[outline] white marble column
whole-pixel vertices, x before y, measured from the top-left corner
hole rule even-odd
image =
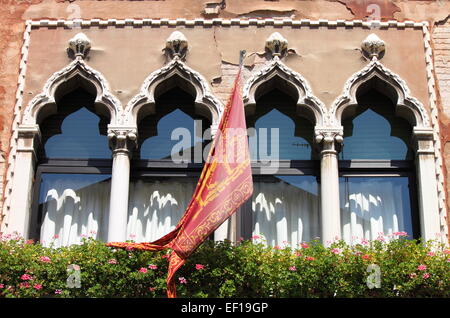
[[[37,150],[41,141],[39,126],[35,125],[28,126],[23,125],[18,128],[18,143],[16,153],[12,191],[7,223],[6,232],[9,233],[17,232],[26,238],[30,238],[30,220],[31,212],[33,187],[35,175],[35,167],[37,160]]]
[[[425,240],[437,239],[437,236],[440,232],[440,225],[438,199],[436,167],[434,157],[433,134],[432,129],[420,129],[414,128],[414,138],[416,153],[416,166],[418,193],[418,197],[420,221],[421,237]]]
[[[339,200],[339,181],[338,158],[338,153],[337,146],[343,141],[341,130],[320,129],[322,130],[316,130],[316,142],[321,146],[320,157],[321,163],[320,167],[321,171],[320,194],[321,200],[321,236],[323,244],[328,245],[337,238],[341,239],[340,205]]]
[[[113,154],[112,172],[111,185],[110,204],[108,220],[108,231],[107,242],[122,242],[126,240],[126,234],[128,214],[128,205],[130,174],[130,164],[131,152],[135,145],[136,137],[136,129],[113,129],[109,128],[108,136]]]

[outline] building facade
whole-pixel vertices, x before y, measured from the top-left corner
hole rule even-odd
[[[254,185],[254,196],[213,234],[217,240],[264,237],[269,245],[295,244],[320,238],[325,244],[340,238],[352,244],[367,240],[386,239],[405,234],[412,238],[435,239],[448,244],[448,203],[449,136],[447,132],[450,100],[450,29],[448,20],[450,1],[282,1],[79,1],[48,1],[9,1],[3,8],[1,71],[1,170],[3,174],[1,232],[6,233],[18,232],[26,237],[58,245],[73,244],[88,236],[107,241],[150,241],[161,237],[176,225],[191,197],[241,64],[244,102],[252,161]]]

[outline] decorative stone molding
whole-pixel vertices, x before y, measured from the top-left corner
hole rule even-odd
[[[357,27],[371,29],[375,26],[384,29],[391,28],[406,29],[404,28],[422,29],[423,26],[429,22],[420,22],[408,21],[400,22],[395,20],[385,21],[380,21],[374,20],[370,21],[356,20],[332,20],[322,19],[318,20],[302,19],[298,20],[289,18],[283,19],[270,19],[242,18],[224,19],[220,18],[208,19],[199,18],[195,19],[186,19],[182,18],[174,19],[163,18],[159,19],[146,19],[108,19],[104,20],[98,19],[82,20],[84,19],[66,20],[62,19],[54,20],[44,19],[35,21],[29,20],[33,28],[39,28],[72,27],[76,23],[81,24],[82,27],[88,27],[93,26],[98,27],[120,27],[127,26],[138,27],[149,26],[153,27],[166,26],[184,26],[191,27],[198,26],[202,27],[221,26],[230,26],[234,25],[242,27],[255,26],[262,27],[266,26],[289,27],[325,27],[334,28],[338,27],[347,28]]]
[[[95,87],[96,91],[95,106],[101,112],[106,113],[110,117],[111,123],[116,124],[120,122],[119,114],[121,113],[122,107],[120,101],[114,96],[110,92],[108,83],[102,74],[88,66],[81,58],[76,59],[67,66],[59,71],[54,73],[47,81],[41,93],[32,99],[25,109],[22,122],[25,124],[37,124],[42,117],[41,112],[44,112],[44,116],[56,112],[56,103],[55,96],[59,87],[63,84],[67,83],[71,80],[77,78],[77,80],[85,81]]]
[[[195,107],[197,112],[210,119],[213,126],[218,126],[224,107],[222,103],[211,93],[209,85],[206,79],[202,75],[188,67],[180,58],[176,57],[165,66],[153,72],[147,77],[142,85],[139,93],[130,100],[125,109],[125,120],[124,124],[132,126],[137,126],[138,120],[144,116],[154,112],[155,96],[155,91],[159,85],[173,77],[180,77],[191,89],[195,90]],[[146,105],[145,109],[142,108]]]
[[[424,21],[422,30],[423,34],[425,55],[428,90],[429,101],[431,116],[431,125],[433,129],[434,154],[436,169],[436,177],[438,181],[437,188],[438,186],[438,199],[440,219],[441,233],[443,233],[442,240],[447,245],[449,241],[449,233],[447,219],[448,215],[447,210],[445,185],[444,176],[444,170],[442,156],[442,149],[440,137],[440,126],[438,117],[439,113],[437,105],[436,91],[436,85],[434,75],[433,50],[431,44],[431,38],[429,30],[429,23]]]
[[[302,113],[306,109],[313,115],[316,125],[323,126],[328,121],[326,117],[327,111],[325,106],[318,98],[313,95],[312,90],[308,82],[298,73],[288,68],[276,55],[275,58],[259,71],[254,74],[250,78],[245,84],[243,90],[243,100],[246,107],[254,107],[256,104],[256,94],[258,89],[262,84],[266,83],[272,79],[277,77],[291,85],[296,91],[298,95],[297,105],[299,108],[299,112]]]
[[[361,48],[363,52],[364,53],[371,59],[373,58],[380,59],[384,53],[385,49],[385,42],[379,38],[376,34],[372,33],[367,38],[362,41]]]
[[[321,154],[325,153],[330,152],[337,154],[340,150],[341,146],[343,142],[343,128],[338,129],[332,128],[319,127],[315,129],[315,142],[317,145],[321,145],[322,149],[321,150]]]
[[[186,55],[188,48],[188,43],[187,39],[184,35],[184,34],[179,31],[174,31],[169,37],[166,41],[166,50],[171,58],[175,58],[177,57],[181,59],[184,59]]]
[[[288,42],[280,33],[276,32],[273,32],[266,41],[265,46],[266,50],[270,52],[273,57],[283,57],[287,52],[288,46]]]
[[[330,111],[330,124],[334,126],[340,126],[343,111],[348,107],[353,107],[357,106],[356,94],[360,86],[374,78],[376,78],[385,83],[394,91],[396,96],[390,96],[393,100],[398,114],[407,119],[413,126],[420,127],[430,127],[429,118],[427,112],[422,103],[410,95],[410,91],[404,80],[381,64],[377,59],[373,59],[368,65],[361,70],[350,77],[345,84],[343,92],[334,102]]]
[[[2,212],[0,215],[0,230],[4,232],[4,225],[8,224],[11,217],[10,213],[12,187],[13,187],[14,172],[16,168],[16,162],[19,132],[19,125],[21,120],[21,116],[23,99],[23,95],[25,84],[25,78],[27,67],[28,51],[30,43],[30,35],[32,27],[30,19],[26,23],[25,30],[23,36],[22,55],[19,67],[19,73],[15,101],[11,131],[11,136],[9,144],[5,181],[5,185],[3,189],[3,201]]]
[[[108,127],[108,135],[109,145],[113,153],[113,157],[117,153],[125,153],[131,155],[132,150],[136,147],[137,137],[137,128],[131,128],[121,127]]]
[[[80,33],[76,34],[73,38],[69,40],[69,44],[68,51],[71,54],[77,59],[82,59],[86,58],[88,54],[91,47],[91,44],[89,39],[85,34],[80,32]]]

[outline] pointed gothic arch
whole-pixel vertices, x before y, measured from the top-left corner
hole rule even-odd
[[[316,125],[323,126],[326,122],[326,107],[318,98],[314,96],[308,82],[298,73],[289,68],[276,56],[270,63],[258,72],[253,75],[246,83],[243,90],[243,98],[245,106],[249,107],[248,112],[253,113],[256,106],[256,100],[273,85],[284,83],[282,90],[285,90],[290,95],[297,100],[297,112],[311,120]]]
[[[122,111],[122,107],[120,102],[115,96],[110,93],[109,84],[103,75],[99,72],[90,67],[81,59],[76,59],[59,71],[54,73],[47,81],[41,93],[33,98],[25,108],[22,123],[24,125],[37,125],[45,118],[52,114],[56,113],[57,109],[56,105],[59,99],[69,92],[81,86],[95,96],[95,111],[106,116],[110,119],[110,124],[115,125],[120,124],[120,115]]]
[[[137,126],[139,120],[150,114],[154,113],[155,100],[163,93],[176,86],[181,88],[191,94],[195,100],[195,111],[210,120],[213,127],[217,127],[224,108],[223,104],[211,93],[207,80],[203,76],[186,65],[180,58],[176,57],[169,63],[165,66],[153,72],[147,77],[142,85],[139,93],[130,100],[125,109],[125,120],[128,125]]]
[[[376,59],[373,59],[368,65],[358,72],[352,75],[347,81],[344,87],[343,93],[334,101],[330,110],[330,124],[333,126],[340,126],[342,121],[342,116],[345,111],[357,107],[358,103],[357,99],[359,94],[367,89],[374,88],[391,99],[395,107],[395,113],[408,121],[417,128],[430,128],[430,124],[429,117],[426,110],[421,102],[410,95],[410,91],[405,81],[399,76],[388,69]]]

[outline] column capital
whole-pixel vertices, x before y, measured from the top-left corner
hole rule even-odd
[[[17,129],[18,133],[17,152],[27,152],[32,153],[34,161],[36,160],[39,147],[41,143],[41,133],[38,125],[26,125],[22,124]]]
[[[433,129],[431,128],[414,127],[413,131],[412,140],[414,147],[414,149],[417,155],[434,155],[434,136]]]
[[[343,141],[343,127],[335,128],[321,127],[317,127],[319,128],[315,128],[315,142],[317,145],[321,145],[321,154],[331,153],[336,155],[340,151],[341,145]]]
[[[113,152],[113,156],[118,153],[124,153],[130,156],[130,152],[136,147],[137,141],[137,127],[120,127],[108,126],[108,138],[110,147]]]

